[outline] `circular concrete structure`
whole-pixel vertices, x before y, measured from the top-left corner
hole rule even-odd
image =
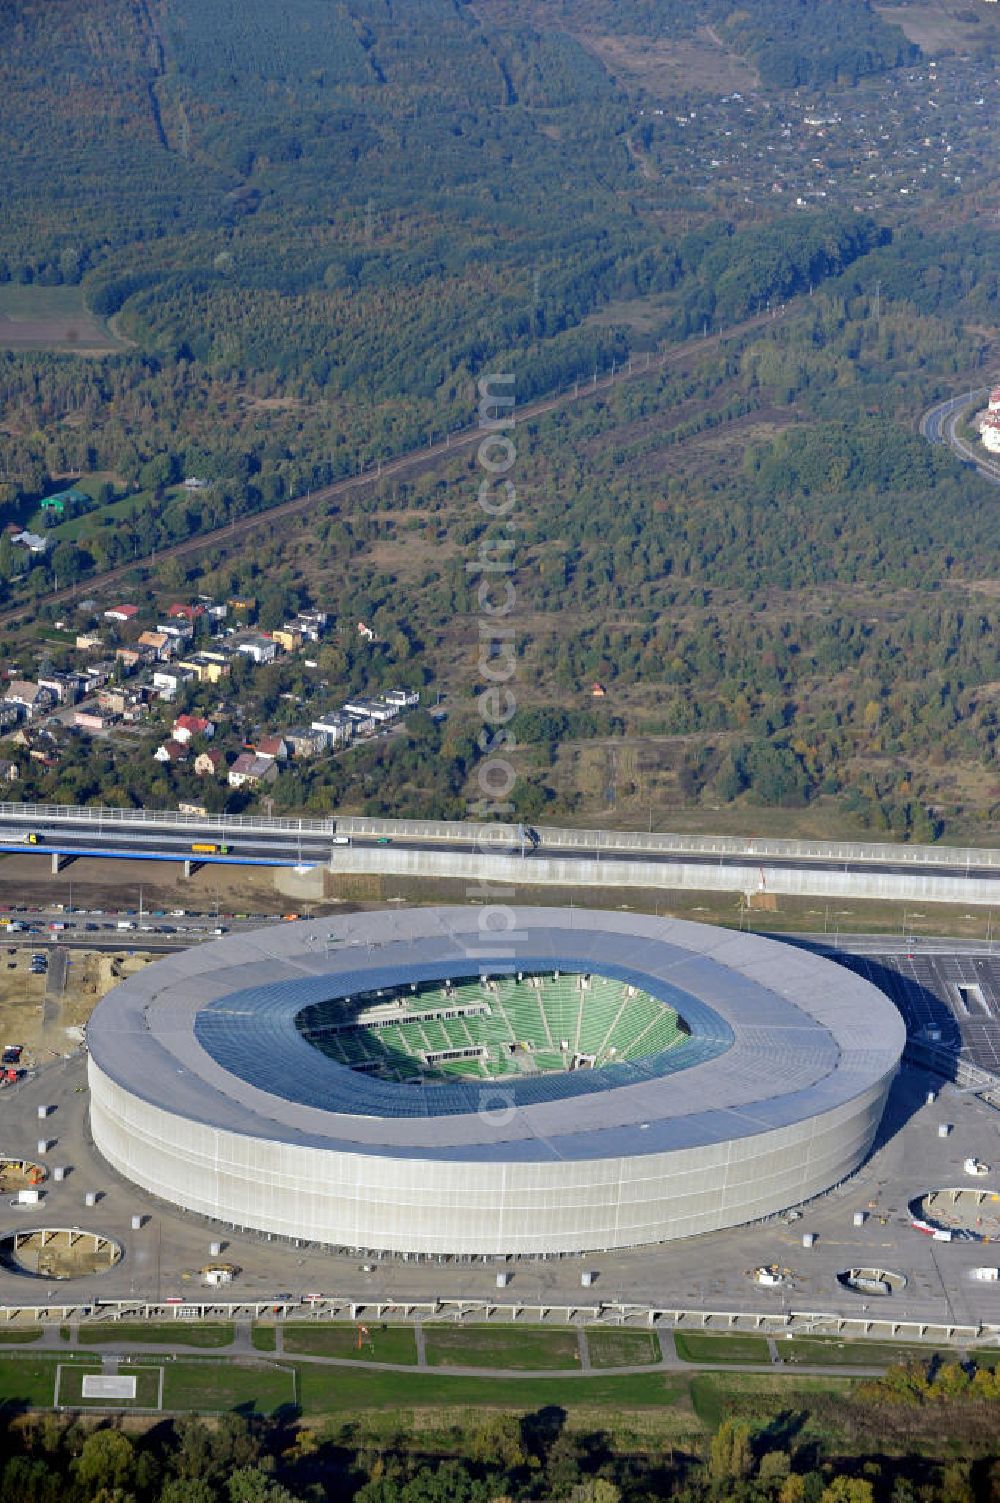
[[[121,984],[97,1006],[88,1029],[91,1124],[96,1146],[116,1170],[164,1200],[230,1225],[341,1247],[429,1255],[537,1255],[581,1252],[653,1243],[753,1221],[808,1199],[849,1175],[868,1153],[904,1043],[903,1020],[882,992],[844,968],[796,947],[692,923],[580,910],[455,906],[278,925],[226,938],[163,960]],[[414,1078],[401,1078],[376,1036],[389,1022],[417,1064]],[[534,989],[545,1001],[532,1044],[518,1037]],[[347,1064],[320,1050],[320,1034],[339,1035]]]

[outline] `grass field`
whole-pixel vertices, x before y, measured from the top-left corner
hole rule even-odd
[[[767,1363],[771,1360],[766,1340],[760,1336],[740,1334],[727,1335],[698,1332],[676,1332],[675,1344],[678,1357],[685,1361],[695,1363]]]
[[[158,1409],[161,1367],[148,1365],[124,1366],[120,1369],[121,1376],[136,1377],[136,1395],[134,1400],[121,1399],[112,1401],[83,1397],[82,1390],[83,1380],[86,1375],[99,1375],[103,1372],[100,1364],[60,1363],[58,1401],[60,1408],[70,1407],[123,1410],[136,1409]]]
[[[208,1412],[237,1410],[241,1412],[270,1414],[295,1404],[295,1376],[291,1369],[262,1364],[231,1361],[182,1361],[165,1364],[164,1409]]]
[[[46,1408],[51,1407],[53,1399],[56,1365],[55,1359],[35,1358],[22,1359],[8,1358],[0,1360],[0,1409],[29,1407]]]
[[[425,1334],[427,1361],[430,1366],[463,1366],[515,1370],[573,1368],[579,1366],[579,1349],[576,1331],[505,1324],[501,1326],[426,1327]]]
[[[181,1319],[158,1323],[135,1323],[117,1322],[86,1327],[86,1340],[90,1343],[126,1344],[131,1343],[179,1345],[203,1348],[217,1348],[231,1344],[234,1334],[233,1323],[220,1322],[216,1323],[188,1322]]]
[[[265,1352],[272,1352],[276,1350],[276,1331],[274,1326],[259,1324],[255,1324],[252,1330],[251,1339],[254,1349]]]
[[[618,1377],[603,1373],[569,1382],[564,1378],[466,1378],[435,1371],[406,1374],[381,1370],[374,1365],[366,1368],[338,1369],[310,1366],[299,1367],[299,1400],[303,1414],[339,1416],[345,1410],[386,1410],[444,1407],[463,1412],[475,1408],[503,1408],[527,1411],[553,1405],[572,1410],[576,1406],[607,1411],[609,1415],[628,1410],[662,1410],[678,1405],[690,1430],[689,1379],[686,1375],[666,1375],[660,1372]]]
[[[658,1338],[650,1331],[625,1330],[603,1327],[590,1327],[585,1334],[591,1365],[596,1368],[610,1368],[651,1364],[660,1360],[661,1353]]]
[[[139,513],[158,504],[151,491],[137,491],[53,526],[45,527],[44,514],[39,511],[30,519],[35,527],[43,527],[53,542],[80,542],[100,534],[103,529],[112,527],[135,512]]]
[[[38,285],[2,284],[0,288],[0,348],[15,350],[76,350],[81,353],[92,354],[118,351],[128,347],[113,335],[103,322],[85,308],[82,288],[78,286],[47,287]]]
[[[847,1396],[855,1380],[838,1376],[810,1377],[794,1375],[713,1372],[694,1375],[690,1380],[690,1396],[696,1416],[707,1430],[714,1431],[726,1415],[744,1413],[759,1416],[764,1412],[806,1412],[818,1395]]]
[[[42,1334],[42,1327],[24,1328],[13,1327],[13,1328],[0,1329],[0,1345],[7,1344],[23,1344],[32,1342],[40,1338]]]
[[[845,1366],[854,1365],[862,1367],[885,1366],[908,1361],[914,1358],[929,1360],[935,1356],[955,1360],[958,1353],[914,1345],[903,1345],[871,1341],[853,1342],[821,1337],[795,1337],[792,1341],[782,1338],[777,1341],[778,1354],[784,1364]]]
[[[415,1364],[417,1357],[414,1331],[409,1327],[383,1327],[373,1324],[368,1327],[369,1336],[361,1350],[356,1345],[356,1326],[346,1324],[314,1324],[286,1324],[283,1335],[284,1351],[290,1353],[350,1358],[378,1363]]]

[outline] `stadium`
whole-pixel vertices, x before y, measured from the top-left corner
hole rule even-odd
[[[88,1029],[91,1128],[97,1149],[120,1174],[161,1199],[229,1226],[339,1248],[422,1256],[547,1256],[650,1244],[749,1222],[805,1201],[849,1175],[869,1152],[904,1043],[904,1024],[890,1000],[864,979],[807,951],[760,938],[681,921],[573,909],[446,907],[275,925],[172,955],[119,985],[97,1006]]]

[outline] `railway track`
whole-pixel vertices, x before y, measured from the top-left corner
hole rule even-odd
[[[443,440],[409,452],[355,476],[349,476],[308,493],[186,539],[100,573],[87,575],[81,582],[46,594],[45,602],[63,604],[122,581],[137,568],[172,558],[181,559],[211,548],[230,549],[262,528],[271,528],[276,521],[303,515],[388,479],[412,478],[435,468],[481,442],[482,431],[477,425],[452,432]],[[797,300],[772,313],[761,314],[714,334],[689,340],[643,362],[635,361],[607,375],[576,384],[574,388],[518,406],[517,422],[524,423],[610,390],[623,382],[639,380],[679,364],[694,354],[738,339],[758,328],[785,318],[797,304]],[[33,614],[32,608],[19,604],[0,613],[0,627],[26,623]]]

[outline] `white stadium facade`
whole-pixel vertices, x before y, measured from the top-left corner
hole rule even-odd
[[[227,937],[164,959],[118,986],[96,1007],[88,1031],[92,1134],[99,1151],[119,1173],[159,1198],[227,1225],[341,1248],[423,1255],[555,1255],[649,1244],[746,1223],[801,1203],[850,1175],[869,1152],[904,1045],[903,1020],[882,992],[844,968],[800,948],[698,924],[584,909],[432,907],[278,925]]]

